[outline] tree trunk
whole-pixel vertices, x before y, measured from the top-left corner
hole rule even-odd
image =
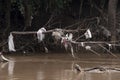
[[[119,0],[109,0],[108,9],[108,25],[111,32],[111,39],[112,41],[116,41],[116,15],[117,1]]]
[[[4,24],[3,28],[4,26],[4,31],[2,31],[3,33],[1,37],[2,38],[2,42],[0,43],[4,43],[8,37],[10,28],[10,14],[11,4],[11,0],[4,0],[3,2],[3,6],[4,20]],[[2,51],[6,51],[6,47],[4,46],[0,46],[2,47]],[[6,44],[6,43],[5,42],[5,44]]]
[[[83,0],[81,0],[80,4],[79,13],[79,20],[80,20],[82,12],[83,4]]]
[[[24,12],[25,21],[25,25],[24,30],[26,30],[30,25],[31,27],[31,5],[29,4],[29,0],[23,0]]]
[[[4,37],[8,35],[5,35],[9,33],[7,33],[10,27],[10,14],[11,4],[11,0],[5,0],[4,2],[4,6],[5,18],[5,29],[3,35]]]

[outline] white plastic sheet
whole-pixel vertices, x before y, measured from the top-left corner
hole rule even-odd
[[[56,29],[54,30],[56,31],[52,32],[52,36],[54,36],[56,40],[60,40],[64,34],[62,30],[63,29]]]
[[[14,45],[13,39],[13,35],[10,33],[8,40],[8,43],[9,51],[16,51]]]
[[[84,47],[86,45],[82,42],[81,41],[81,46]]]
[[[73,35],[71,32],[70,34],[66,34],[65,38],[64,36],[63,38],[62,36],[61,43],[67,43],[68,41],[72,41]]]
[[[62,37],[61,42],[61,44],[62,42],[64,46],[67,51],[67,49],[70,43],[69,41],[72,41],[73,35],[71,32],[70,34],[65,34],[67,35],[65,37]],[[72,52],[73,52],[72,48],[71,51]]]
[[[84,36],[85,34],[86,39],[92,38],[92,35],[89,28],[85,33]]]
[[[55,31],[55,32],[52,33],[52,36],[54,36],[56,40],[62,39],[60,38],[62,37],[60,33],[60,32]]]
[[[37,33],[38,42],[44,41],[42,40],[45,38],[45,34],[42,33],[47,31],[46,30],[45,28],[40,28]]]
[[[91,50],[91,46],[85,46],[86,50]]]

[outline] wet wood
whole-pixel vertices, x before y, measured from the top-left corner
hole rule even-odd
[[[37,34],[37,31],[22,31],[24,32],[18,31],[14,31],[10,33],[14,34],[19,35],[32,34]],[[64,30],[64,29],[61,31],[66,32],[72,32],[70,33],[78,32],[78,30]],[[49,30],[45,32],[42,33],[45,34],[50,33],[56,31],[54,30]]]

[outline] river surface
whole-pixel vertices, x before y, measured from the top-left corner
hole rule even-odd
[[[43,53],[36,55],[32,54],[28,55],[5,55],[6,57],[10,59],[10,61],[8,62],[0,62],[0,80],[120,80],[120,71],[112,70],[101,71],[97,70],[87,71],[86,72],[83,70],[95,67],[100,66],[111,68],[115,68],[120,69],[120,56],[118,53],[118,58],[112,56],[107,54],[106,55],[98,56],[94,54],[89,53],[81,54],[77,54],[75,60],[70,54],[66,53],[50,53],[48,54]],[[83,71],[81,72],[76,71],[75,66],[76,64],[80,66],[81,67]]]

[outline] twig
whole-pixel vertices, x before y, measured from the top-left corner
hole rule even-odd
[[[89,49],[89,50],[99,56],[101,55],[99,54],[93,50],[91,49]]]
[[[8,43],[7,41],[3,43],[2,41],[3,44],[0,45],[0,47],[2,47]]]
[[[112,56],[117,57],[117,56],[110,51],[100,44],[97,44],[104,49],[112,55]]]
[[[22,32],[18,31],[14,31],[10,33],[15,34],[21,35],[30,34],[36,34],[38,32],[36,31],[28,31],[24,32],[26,31]],[[78,30],[67,30],[63,29],[62,31],[67,32],[78,32]],[[51,30],[49,30],[45,32],[42,33],[45,34],[49,33],[54,32],[55,29]]]

